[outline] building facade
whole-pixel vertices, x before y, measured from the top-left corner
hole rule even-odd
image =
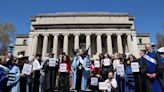
[[[45,14],[41,14],[31,17],[31,26],[29,34],[18,34],[16,39],[15,50],[14,55],[17,55],[17,52],[21,51],[25,51],[25,55],[30,56],[34,54],[42,54],[43,58],[47,53],[54,53],[56,58],[61,52],[64,52],[70,56],[72,55],[72,53],[73,49],[77,49],[81,48],[86,49],[90,46],[88,53],[91,57],[97,53],[104,53],[109,52],[107,53],[112,54],[117,52],[122,54],[123,53],[131,53],[135,55],[137,57],[139,57],[139,51],[144,49],[144,45],[148,43],[150,43],[150,37],[148,33],[136,33],[135,28],[134,21],[134,17],[130,16],[126,13],[120,13],[98,12],[66,12],[65,13]]]

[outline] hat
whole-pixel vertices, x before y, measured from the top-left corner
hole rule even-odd
[[[23,58],[23,55],[21,53],[19,56],[18,54],[18,59]]]
[[[164,53],[164,47],[162,47],[157,50],[159,53]]]

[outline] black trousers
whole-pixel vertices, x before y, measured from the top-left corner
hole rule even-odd
[[[59,86],[60,84],[59,92],[69,92],[69,73],[60,73],[59,81],[60,80]]]

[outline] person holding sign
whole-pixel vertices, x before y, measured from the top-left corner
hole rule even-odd
[[[76,89],[78,91],[86,91],[87,87],[87,84],[90,73],[90,61],[88,55],[86,55],[84,50],[83,49],[79,49],[79,51],[77,55],[77,57],[76,55],[73,59],[72,68],[73,77],[72,82],[72,89]]]
[[[129,92],[136,92],[137,89],[138,90],[137,88],[136,90],[136,85],[136,81],[140,81],[139,80],[135,80],[135,76],[131,66],[131,63],[135,61],[137,59],[132,55],[130,54],[128,58],[126,63],[125,76],[125,91],[127,92],[131,91]],[[140,91],[137,91],[138,92]]]
[[[18,62],[19,68],[22,74],[20,76],[20,92],[27,92],[28,88],[26,87],[28,86],[27,83],[28,85],[27,79],[27,75],[22,73],[24,64],[27,63],[28,63],[28,57],[22,56],[24,55],[19,55],[18,58]]]
[[[98,89],[99,83],[100,82],[104,81],[103,80],[102,77],[98,75],[97,71],[93,70],[95,71],[92,71],[92,74],[90,78],[90,87],[89,87],[92,91],[93,92],[100,92],[99,87]]]
[[[60,72],[59,81],[60,79],[59,83],[60,81],[59,86],[60,87],[59,90],[61,92],[69,92],[69,73],[71,69],[70,63],[70,59],[68,55],[67,57],[66,55],[61,58],[63,58],[59,65],[59,74]]]
[[[33,76],[33,92],[39,92],[39,91],[40,79],[39,81],[40,77],[40,72],[41,66],[40,62],[41,64],[41,55],[40,54],[36,54],[36,56],[34,60],[32,65],[33,67],[33,74],[32,72]]]
[[[94,61],[94,69],[96,70],[99,75],[100,75],[101,67],[101,61],[100,63],[99,59],[98,59]]]
[[[54,58],[54,54],[52,53],[53,54],[49,54],[49,59],[45,62],[43,66],[43,70],[45,71],[45,91],[48,92],[53,92],[55,90],[56,82],[56,78],[58,71],[58,67],[57,60],[58,59]],[[53,65],[50,65],[51,64]]]
[[[113,68],[111,58],[108,53],[105,53],[104,56],[104,58],[102,62],[102,75],[100,76],[102,76],[104,80],[108,79],[108,72],[112,70],[113,70]]]
[[[124,79],[125,71],[125,61],[126,63],[125,57],[121,54],[116,54],[115,57],[114,64],[115,62],[114,66],[115,64],[116,74],[116,78],[118,85],[118,91],[120,92],[124,92],[125,82],[125,77]]]
[[[106,82],[108,86],[108,88],[106,92],[116,92],[117,86],[117,82],[115,78],[114,77],[114,72],[113,71],[109,71],[108,75],[108,79],[105,80],[105,84]],[[129,92],[128,90],[127,92]]]
[[[141,80],[141,76],[140,71],[139,67],[140,69],[139,62],[134,55],[130,54],[127,59],[129,62],[127,63],[131,63],[131,68],[134,75],[135,83],[135,88],[136,92],[142,92],[142,87],[141,84],[142,86]]]
[[[100,53],[98,58],[98,56],[92,57],[94,58],[93,62],[94,70],[97,71],[97,72],[100,77],[101,73],[101,65],[102,67],[101,63],[104,58],[104,56],[101,52],[101,55]]]

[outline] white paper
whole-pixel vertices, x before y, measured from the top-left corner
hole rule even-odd
[[[101,67],[100,66],[100,61],[94,61],[94,66],[97,68]]]
[[[98,78],[96,77],[91,77],[91,81],[90,85],[94,86],[98,86]]]
[[[56,59],[54,58],[49,58],[49,66],[51,67],[55,67],[56,65]]]
[[[83,64],[84,60],[83,61],[82,57],[80,57],[80,63]]]
[[[119,75],[123,76],[124,74],[124,65],[122,64],[118,64],[120,65],[117,65],[116,71],[118,75]]]
[[[30,75],[30,74],[32,70],[32,65],[28,64],[24,64],[22,71],[23,74]]]
[[[109,59],[104,59],[104,66],[110,66],[111,60]]]
[[[61,63],[59,69],[60,72],[66,72],[67,68],[65,67],[68,65],[64,64]]]
[[[42,67],[41,66],[38,60],[34,60],[33,65],[32,63],[33,67],[33,70],[38,70]]]
[[[107,90],[108,88],[108,83],[104,82],[99,82],[99,90]]]
[[[131,65],[132,71],[135,72],[139,72],[139,63],[137,62],[132,62]]]

